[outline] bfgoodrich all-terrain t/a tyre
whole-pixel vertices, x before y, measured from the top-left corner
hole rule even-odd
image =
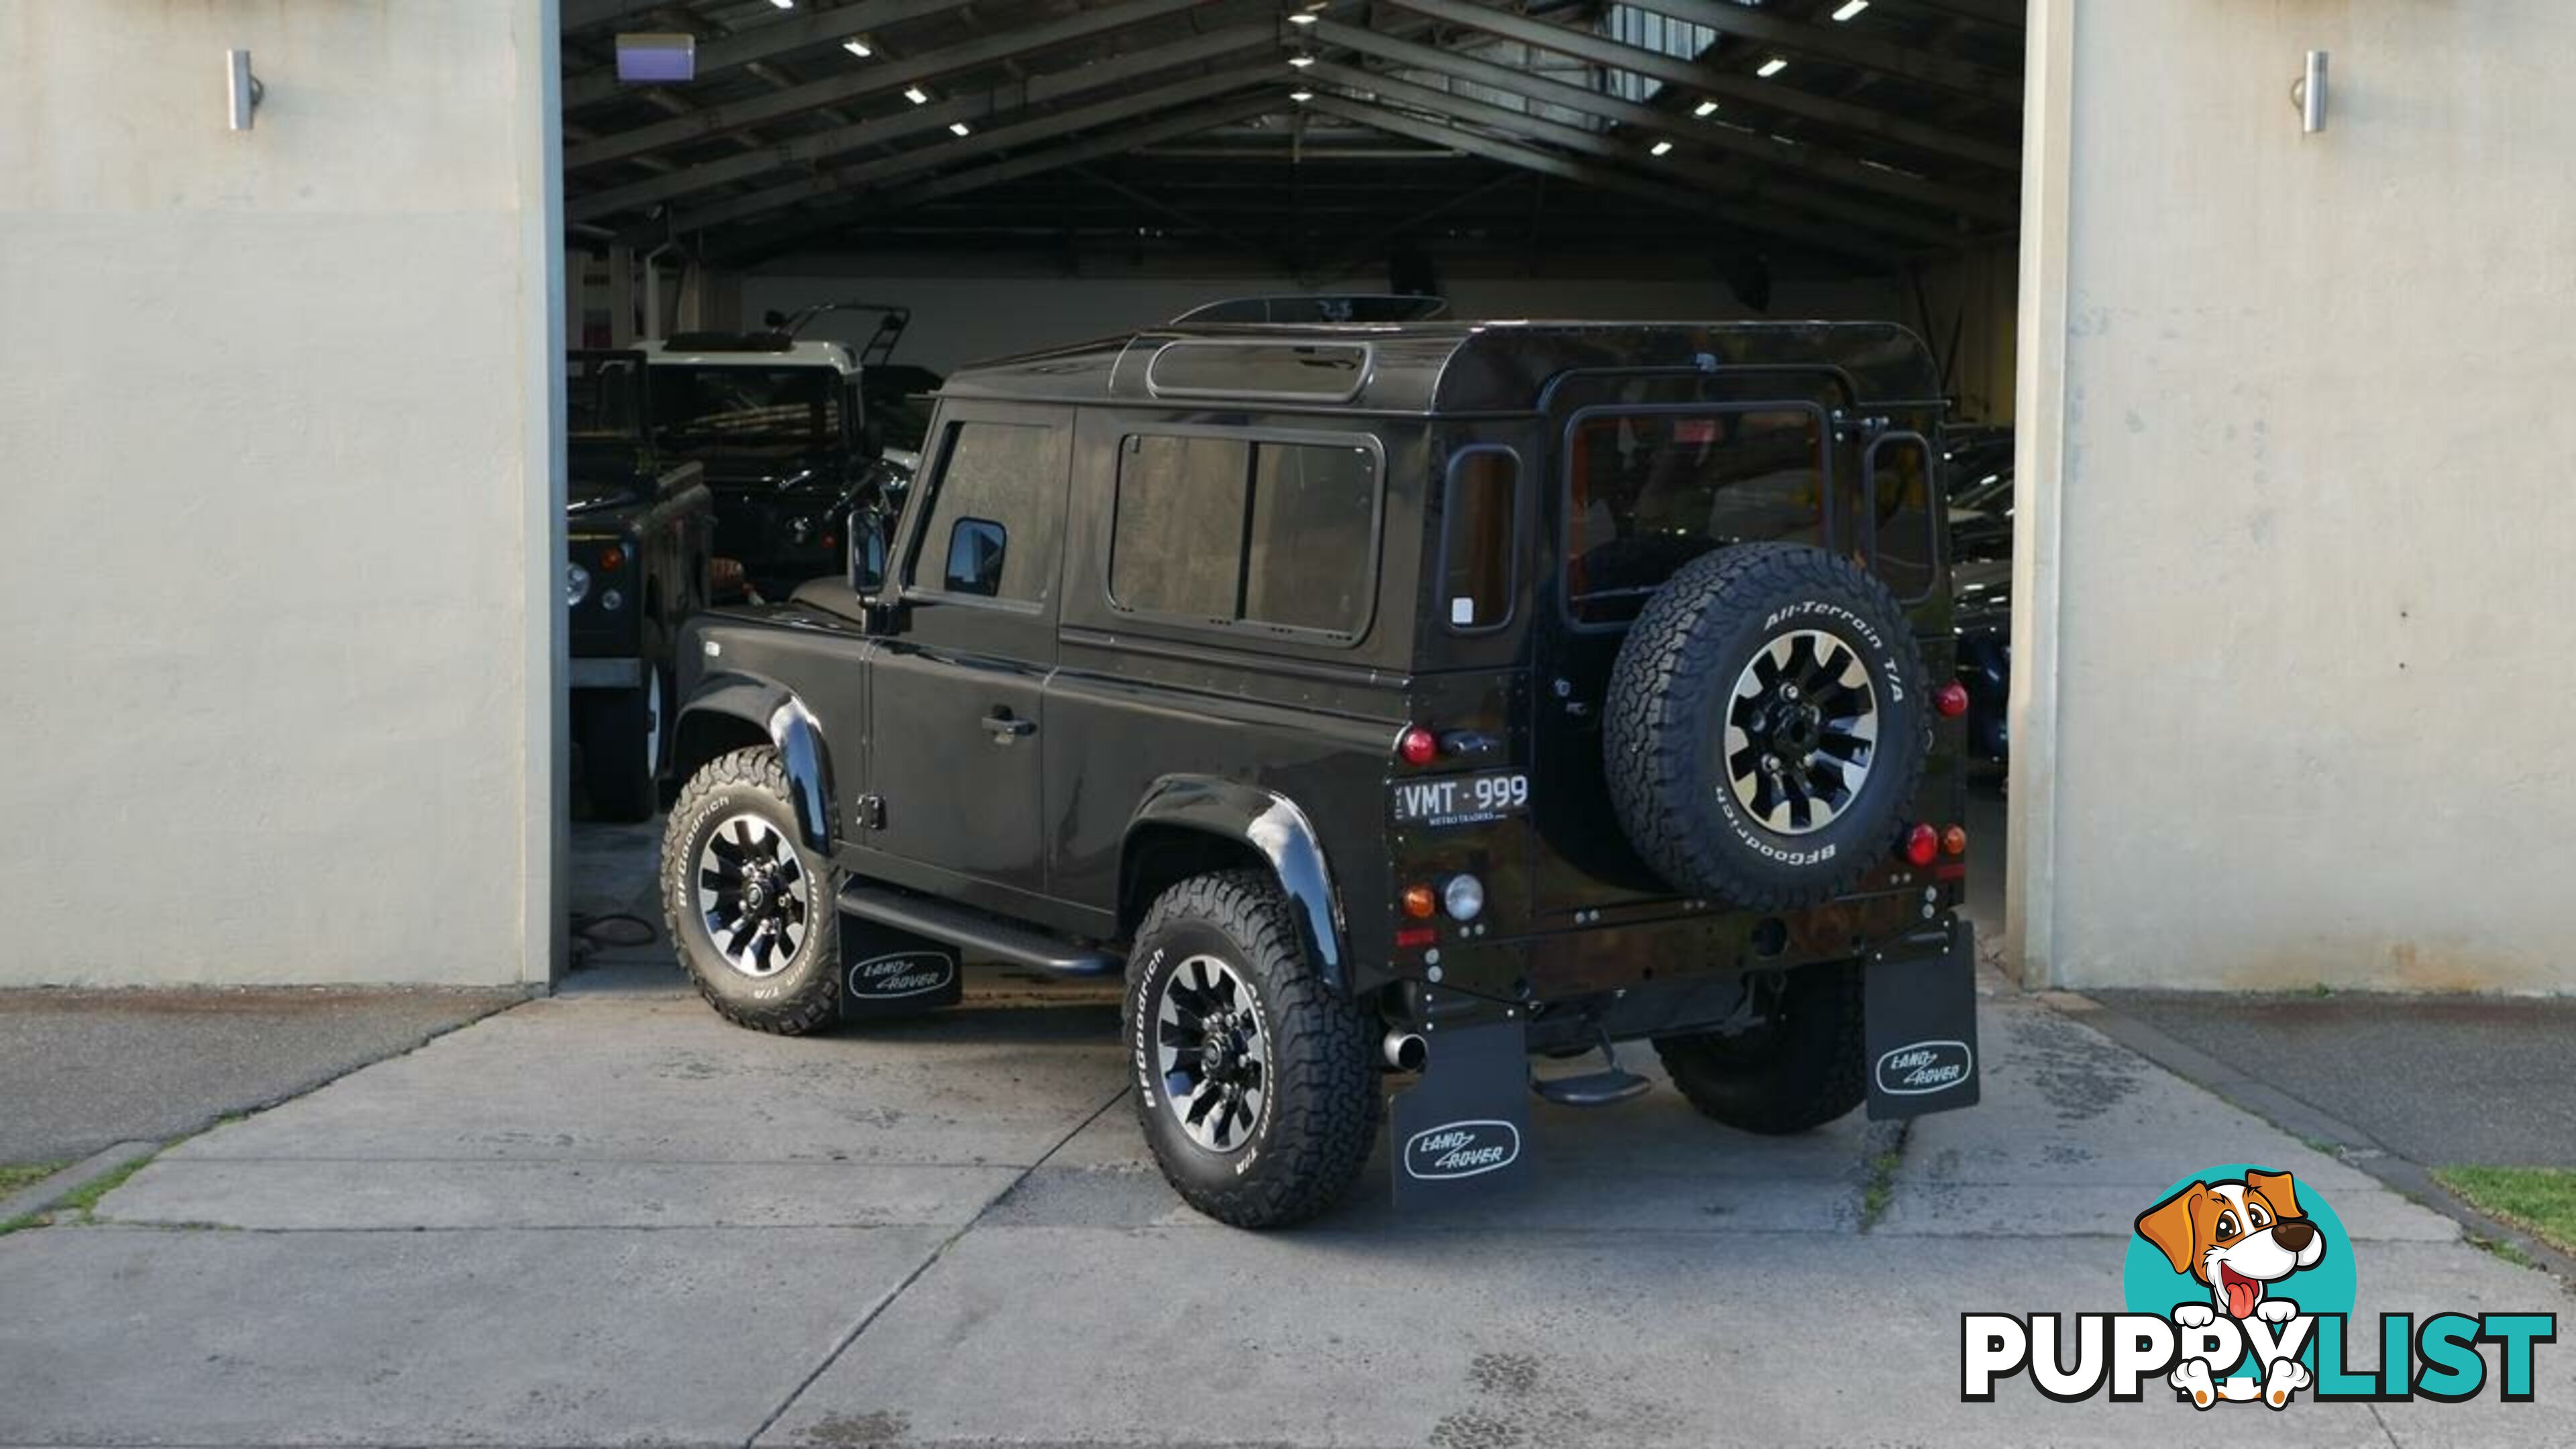
[[[764,746],[733,751],[709,762],[689,780],[674,804],[666,830],[659,883],[671,939],[702,996],[725,1018],[745,1027],[785,1035],[804,1034],[835,1022],[840,992],[837,877],[830,865],[803,843],[784,770],[774,749]]]
[[[1740,1130],[1768,1136],[1802,1132],[1842,1117],[1861,1104],[1866,1094],[1862,968],[1855,962],[1800,967],[1781,976],[1747,983],[1758,995],[1759,1021],[1736,1034],[1705,1033],[1656,1039],[1655,1048],[1678,1089],[1703,1115]]]
[[[1283,1226],[1312,1218],[1342,1197],[1365,1164],[1376,1134],[1380,1103],[1368,1013],[1322,980],[1300,946],[1289,904],[1273,881],[1257,871],[1197,876],[1170,889],[1150,908],[1130,955],[1123,1025],[1132,1056],[1139,1123],[1167,1180],[1190,1206],[1219,1221],[1247,1229]]]
[[[1812,546],[1771,543],[1728,547],[1693,561],[1671,577],[1633,624],[1616,659],[1604,713],[1605,771],[1616,815],[1641,856],[1677,888],[1742,907],[1781,911],[1816,904],[1847,889],[1884,856],[1922,775],[1930,737],[1922,662],[1903,611],[1883,583],[1848,560]]]

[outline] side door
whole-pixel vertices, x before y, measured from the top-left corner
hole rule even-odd
[[[869,664],[871,807],[846,833],[855,845],[853,864],[861,872],[1011,913],[1030,909],[1044,898],[1043,771],[1044,689],[1055,662],[1064,514],[1073,414],[1070,408],[964,403],[942,409],[922,484],[909,502],[896,554],[902,619]]]

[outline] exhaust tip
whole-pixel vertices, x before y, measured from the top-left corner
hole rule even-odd
[[[1400,1071],[1420,1072],[1427,1063],[1427,1041],[1420,1035],[1402,1031],[1389,1031],[1383,1040],[1383,1054],[1388,1065]]]

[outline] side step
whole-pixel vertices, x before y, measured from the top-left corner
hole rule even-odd
[[[1070,943],[1038,930],[975,909],[873,885],[853,883],[843,887],[838,898],[839,909],[847,914],[953,945],[964,955],[1069,975],[1102,975],[1122,972],[1124,963],[1114,955]]]

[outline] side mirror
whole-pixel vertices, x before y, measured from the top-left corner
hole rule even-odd
[[[885,516],[876,508],[863,506],[852,509],[847,519],[846,536],[848,540],[848,579],[853,592],[863,599],[876,595],[885,586],[890,546],[889,531]]]
[[[861,603],[863,628],[873,635],[890,636],[901,632],[903,606],[890,585],[889,572],[891,526],[887,514],[877,507],[864,505],[852,509],[847,518],[849,584]]]

